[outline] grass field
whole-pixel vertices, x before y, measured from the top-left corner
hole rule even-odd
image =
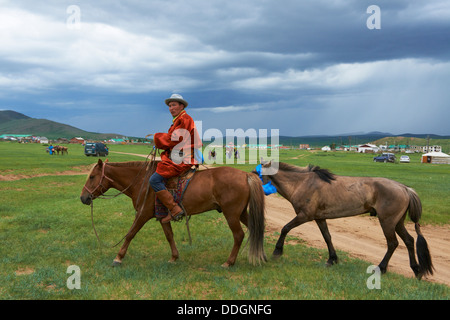
[[[366,271],[370,263],[349,257],[343,252],[338,252],[340,263],[332,268],[324,267],[328,251],[309,248],[299,239],[288,237],[288,246],[295,246],[295,250],[287,250],[282,258],[259,267],[252,267],[246,260],[247,248],[242,249],[235,266],[225,269],[220,266],[227,258],[232,246],[232,235],[221,213],[213,211],[192,217],[190,224],[193,243],[189,245],[185,223],[173,223],[175,238],[180,254],[178,263],[168,263],[170,250],[158,222],[151,220],[132,241],[122,268],[112,268],[111,263],[119,248],[109,248],[126,234],[134,217],[134,210],[129,199],[123,196],[110,200],[96,200],[94,206],[96,228],[105,247],[98,243],[92,229],[89,207],[81,204],[79,196],[86,177],[75,173],[85,170],[98,159],[83,156],[82,146],[69,146],[69,155],[51,156],[45,153],[45,147],[33,144],[0,143],[0,175],[9,179],[0,182],[0,299],[68,299],[72,300],[99,299],[267,299],[271,300],[302,299],[381,299],[449,299],[450,287],[389,273],[381,277],[381,289],[368,289],[366,282],[370,275]],[[280,156],[283,161],[302,166],[312,163],[329,169],[336,174],[372,176],[385,176],[409,185],[417,190],[423,202],[424,210],[422,223],[449,225],[450,166],[424,165],[413,155],[411,164],[395,164],[373,163],[370,155],[281,151]],[[81,289],[69,289],[66,282],[71,275],[67,270],[70,265],[79,266],[81,273]],[[148,154],[150,150],[147,146],[121,146],[110,146],[111,151]],[[279,234],[266,234],[266,253],[270,255]],[[110,153],[109,161],[144,160],[134,156]],[[238,167],[249,172],[255,165],[247,164]],[[70,175],[54,175],[66,171]]]

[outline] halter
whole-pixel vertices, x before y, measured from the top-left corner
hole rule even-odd
[[[83,189],[86,189],[93,197],[94,192],[100,187],[106,188],[102,185],[103,179],[106,179],[110,181],[110,182],[114,182],[114,180],[106,176],[105,173],[106,162],[103,163],[102,173],[101,177],[100,182],[97,186],[97,187],[92,190],[91,190],[85,185]]]

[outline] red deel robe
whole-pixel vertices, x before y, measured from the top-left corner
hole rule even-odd
[[[194,120],[183,110],[173,121],[173,123],[167,133],[158,133],[154,134],[154,140],[156,148],[164,150],[161,154],[161,162],[158,163],[156,172],[165,178],[169,178],[177,176],[190,169],[192,165],[197,164],[194,158],[194,148],[201,148],[202,144],[195,126]]]

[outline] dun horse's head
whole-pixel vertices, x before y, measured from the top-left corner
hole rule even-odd
[[[267,183],[268,179],[267,175],[268,176],[271,176],[277,174],[279,167],[279,162],[275,161],[266,161],[262,160],[261,163],[262,164],[261,171],[263,178],[264,183]]]
[[[259,175],[262,180],[263,184],[265,184],[269,182],[269,176],[275,175],[278,171],[279,167],[279,163],[274,161],[265,161],[262,157],[260,158],[261,166],[259,170],[257,166],[257,169],[253,170],[252,173]]]
[[[107,161],[103,162],[100,158],[97,163],[93,167],[88,175],[86,182],[82,190],[81,194],[80,199],[83,204],[90,205],[93,200],[102,195],[110,188],[110,183],[113,181],[105,175],[105,169]]]

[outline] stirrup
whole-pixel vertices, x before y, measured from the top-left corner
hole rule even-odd
[[[177,222],[181,220],[182,220],[182,219],[185,215],[185,213],[183,209],[182,211],[177,214],[174,216],[169,213],[171,215],[172,219],[172,220]]]
[[[177,222],[181,220],[185,215],[184,210],[182,210],[182,211],[175,215],[172,215],[169,210],[169,212],[167,216],[162,218],[160,221],[163,223],[170,223],[168,222],[173,221]],[[170,216],[170,220],[165,221],[163,220]]]

